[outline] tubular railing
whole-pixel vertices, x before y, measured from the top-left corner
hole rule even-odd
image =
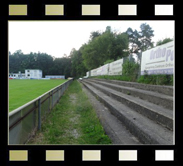
[[[41,122],[59,101],[64,92],[72,81],[74,81],[71,79],[54,88],[40,96],[35,99],[16,109],[9,113],[9,144],[25,144],[29,139],[32,135],[34,135],[37,130],[41,130]]]

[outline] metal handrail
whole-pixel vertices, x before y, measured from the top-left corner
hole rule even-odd
[[[16,109],[9,113],[9,143],[12,144],[25,144],[26,142],[30,137],[34,135],[37,130],[41,130],[41,125],[42,121],[45,117],[45,113],[49,113],[54,107],[58,102],[66,89],[73,80],[74,79],[69,79],[69,80],[55,87],[36,98],[20,107]],[[32,115],[31,121],[26,120],[26,124],[28,122],[28,123],[24,128],[23,122],[24,124],[26,117],[30,118]],[[46,103],[47,108],[45,110],[44,104],[47,100],[48,106]],[[28,125],[29,126],[28,131],[26,127],[26,126]]]

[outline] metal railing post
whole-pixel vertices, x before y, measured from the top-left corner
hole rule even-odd
[[[52,92],[52,107],[51,110],[53,107],[53,89]]]
[[[41,97],[38,101],[38,130],[41,130]]]
[[[33,113],[33,119],[34,127],[36,127],[36,108]],[[36,102],[34,102],[34,107],[36,107]]]
[[[48,109],[50,112],[50,99],[51,95],[49,91],[49,100]]]
[[[59,86],[57,89],[57,95],[58,93],[57,98],[58,96],[57,100],[57,104],[59,101]]]

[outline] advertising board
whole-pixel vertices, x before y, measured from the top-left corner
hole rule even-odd
[[[141,70],[141,75],[143,75],[146,73],[150,75],[153,74],[166,74],[168,75],[173,74],[174,70],[174,41],[170,41],[172,42],[167,43],[149,50],[146,51],[142,53]]]
[[[106,64],[102,66],[101,75],[108,75],[109,69],[109,64]]]
[[[119,59],[119,60],[112,62],[109,64],[109,75],[122,75],[122,69],[123,59]]]

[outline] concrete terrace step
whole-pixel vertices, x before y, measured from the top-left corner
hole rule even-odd
[[[155,85],[145,84],[133,82],[122,81],[116,80],[110,80],[102,79],[92,78],[92,80],[104,81],[106,82],[115,84],[124,86],[129,87],[134,87],[134,88],[146,90],[151,91],[155,91],[166,95],[173,96],[173,86],[169,86]]]
[[[174,110],[173,109],[173,97],[163,94],[156,92],[146,90],[138,89],[133,87],[129,87],[121,85],[113,84],[114,83],[105,82],[105,80],[101,81],[94,79],[90,79],[90,82],[96,82],[98,84],[105,85],[103,86],[108,87],[123,93],[133,95],[131,96],[142,98],[140,99],[146,100],[155,104],[160,105],[168,109]]]
[[[96,98],[87,88],[84,88],[86,86],[82,86],[83,88],[83,89],[87,95],[92,105],[95,109],[99,119],[104,129],[106,134],[111,138],[112,142],[112,144],[116,144],[131,145],[135,145],[142,144],[138,139],[131,134],[127,128],[123,125],[119,119],[112,114],[111,114],[110,110],[106,107],[98,100]]]
[[[114,114],[127,128],[134,136],[138,138],[142,144],[155,144],[168,145],[172,145],[173,143],[173,132],[165,128],[153,121],[149,119],[135,111],[118,101],[117,101],[94,87],[88,84],[88,82],[82,81],[82,82],[94,95],[98,97],[100,101],[101,101],[108,107],[112,114]]]
[[[112,89],[110,89],[106,87],[90,81],[90,80],[83,81],[90,85],[104,93],[114,99],[118,101],[135,111],[140,113],[141,114],[158,123],[170,129],[171,130],[173,130],[173,111],[171,110],[166,109],[162,107],[135,97],[131,96],[132,95],[127,95]]]

